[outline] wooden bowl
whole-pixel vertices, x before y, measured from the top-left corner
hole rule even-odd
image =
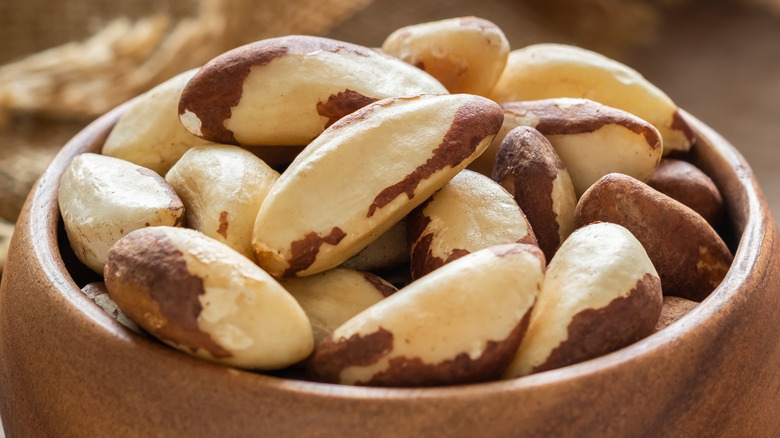
[[[764,437],[780,435],[780,241],[776,224],[751,169],[738,152],[710,128],[686,114],[699,137],[692,156],[697,165],[711,175],[721,189],[727,206],[736,258],[725,280],[705,301],[676,323],[626,348],[594,360],[509,381],[424,389],[390,389],[329,385],[269,376],[228,368],[189,357],[123,328],[85,297],[79,289],[90,278],[72,258],[62,231],[57,203],[57,189],[61,173],[76,154],[98,150],[126,104],[96,121],[70,141],[55,158],[28,198],[18,223],[0,292],[0,414],[8,437],[160,437],[295,436],[349,437],[540,436],[560,437],[715,436]]]

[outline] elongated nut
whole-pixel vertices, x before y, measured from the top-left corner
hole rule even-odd
[[[412,279],[417,279],[464,255],[492,246],[510,243],[524,243],[536,245],[537,241],[529,223],[522,211],[510,194],[498,184],[482,174],[467,170],[463,170],[445,185],[427,201],[408,215],[408,232],[411,256],[411,271]]]
[[[238,367],[253,369],[277,369],[299,362],[310,354],[313,348],[313,338],[311,326],[302,308],[279,283],[249,260],[224,244],[191,229],[167,227],[152,227],[135,231],[122,238],[110,251],[106,267],[105,282],[110,295],[123,312],[151,334],[172,347],[201,358]]]
[[[245,145],[306,145],[336,120],[374,101],[389,97],[447,93],[446,89],[430,75],[393,57],[362,46],[319,37],[295,35],[258,41],[223,53],[204,65],[183,90],[179,106],[180,121],[190,132],[214,142]]]
[[[683,204],[653,189],[646,184],[623,174],[611,174],[602,178],[582,196],[575,211],[575,225],[579,227],[595,221],[605,221],[619,224],[630,230],[643,245],[661,277],[665,295],[673,295],[700,302],[719,285],[730,267],[733,257],[727,246],[704,218]]]
[[[189,70],[162,83],[140,96],[120,118],[109,134],[103,146],[101,154],[120,158],[150,169],[162,175],[191,147],[212,143],[190,133],[180,122],[178,116],[179,99],[183,88],[197,70]]]
[[[185,207],[187,227],[201,231],[206,235],[222,242],[254,261],[251,239],[258,210],[274,182],[278,179],[279,174],[251,153],[236,146],[218,145],[197,147],[188,150],[170,170],[165,177],[180,197]]]
[[[505,67],[510,48],[509,43],[500,28],[490,21],[475,17],[460,17],[406,26],[395,31],[387,37],[382,46],[383,52],[396,57],[429,73],[438,80],[452,93],[467,93],[487,96],[494,87]]]
[[[334,331],[318,345],[309,363],[312,374],[318,380],[349,384],[380,386],[430,386],[485,381],[499,377],[511,359],[524,335],[532,308],[544,278],[545,260],[538,247],[524,244],[509,244],[489,248],[466,255],[414,282],[352,318]]]
[[[300,154],[273,186],[258,213],[253,236],[253,246],[259,265],[275,276],[305,276],[337,266],[364,248],[442,186],[484,150],[500,127],[502,118],[500,107],[490,100],[477,96],[461,94],[457,95],[426,95],[410,98],[391,98],[374,103],[345,117],[325,131]]]
[[[621,63],[597,53],[574,46],[558,44],[536,44],[511,52],[505,69],[490,97],[498,102],[508,102],[563,97],[586,98],[632,113],[654,125],[663,136],[664,154],[674,151],[688,151],[694,139],[693,132],[680,114],[678,108],[667,95],[644,78],[641,74]]]
[[[699,303],[683,298],[672,296],[664,296],[662,309],[659,320],[654,329],[654,332],[660,331],[679,320],[699,305]]]
[[[365,271],[373,271],[391,268],[408,263],[410,258],[409,249],[407,241],[407,220],[404,218],[398,222],[359,252],[340,265],[341,267]]]
[[[62,176],[58,194],[58,201],[68,239],[78,259],[95,272],[102,274],[109,248],[124,235],[138,228],[160,225],[182,226],[184,219],[184,207],[180,199],[166,181],[153,171],[121,159],[89,153],[76,156]]]
[[[579,197],[593,183],[605,174],[613,172],[625,173],[643,181],[649,179],[657,167],[662,155],[662,141],[658,132],[652,125],[627,112],[586,99],[555,98],[533,101],[521,101],[502,104],[505,116],[502,128],[487,150],[479,159],[484,164],[476,164],[490,175],[498,148],[508,132],[518,126],[533,126],[550,141],[571,177],[576,192]]]
[[[321,273],[305,277],[285,279],[281,284],[298,302],[306,313],[311,323],[316,345],[332,331],[357,314],[396,292],[396,288],[376,275],[366,272],[342,268],[336,268]]]
[[[577,196],[568,172],[549,141],[535,128],[520,126],[510,131],[504,139],[498,151],[491,178],[500,183],[513,197],[527,217],[546,259],[551,260],[556,250],[574,229],[574,211],[577,201]]]
[[[94,282],[86,285],[81,289],[86,296],[110,317],[127,328],[136,333],[145,336],[142,330],[135,322],[128,318],[110,297],[107,290],[104,282]]]
[[[505,375],[510,378],[558,368],[600,356],[628,345],[652,333],[661,312],[662,300],[661,282],[653,265],[639,241],[625,228],[611,223],[597,223],[577,230],[570,235],[549,263],[543,287],[531,317],[527,333]]]
[[[703,216],[711,226],[717,230],[725,220],[725,213],[723,200],[720,192],[714,182],[702,171],[692,164],[678,159],[663,158],[654,174],[647,182],[650,186],[684,204]]]

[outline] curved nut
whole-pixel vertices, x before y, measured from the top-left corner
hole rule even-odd
[[[305,276],[337,266],[364,248],[442,186],[484,150],[500,127],[502,116],[499,105],[483,97],[461,94],[457,95],[426,95],[410,98],[396,98],[379,101],[345,117],[330,127],[302,152],[274,185],[259,211],[253,236],[253,246],[259,265],[275,276]]]
[[[161,176],[150,170],[120,159],[86,152],[75,157],[63,174],[58,193],[58,202],[70,244],[79,260],[95,272],[102,274],[109,248],[124,235],[138,228],[161,225],[182,226],[184,219],[184,206],[172,188]]]
[[[662,300],[661,282],[650,260],[638,240],[625,228],[611,223],[599,223],[578,229],[564,242],[548,265],[544,284],[531,318],[527,333],[505,375],[506,379],[557,368],[600,356],[628,345],[652,333],[661,312]]]
[[[723,200],[720,191],[709,176],[692,164],[678,159],[663,158],[654,174],[647,182],[651,187],[684,204],[703,216],[712,227],[717,230],[725,220],[725,212]]]
[[[263,370],[283,368],[306,358],[313,349],[313,338],[311,326],[302,308],[282,286],[248,259],[219,242],[191,229],[166,227],[152,227],[135,231],[122,238],[110,251],[106,267],[105,282],[111,297],[126,315],[151,334],[172,347],[201,358],[238,367]]]
[[[504,139],[498,151],[491,178],[500,183],[513,197],[527,217],[546,259],[551,260],[556,250],[574,229],[574,211],[577,201],[577,196],[568,172],[549,141],[537,129],[521,126],[510,131]]]
[[[524,244],[509,244],[489,248],[466,255],[414,282],[352,318],[334,331],[318,345],[309,363],[312,374],[318,380],[339,383],[378,386],[425,386],[477,382],[497,378],[507,365],[524,335],[529,317],[544,276],[544,258],[538,247]]]
[[[179,117],[184,126],[192,133],[215,142],[245,145],[300,145],[308,143],[338,119],[374,101],[389,97],[447,93],[446,89],[430,75],[397,59],[362,46],[319,37],[294,35],[257,41],[221,54],[202,67],[183,90],[179,106]]]
[[[251,153],[236,146],[218,145],[194,147],[187,151],[164,177],[180,197],[185,207],[187,227],[195,229],[210,237],[222,242],[254,261],[251,239],[254,228],[254,223],[261,204],[273,184],[279,178],[279,173],[272,169]]]
[[[180,122],[178,116],[179,99],[183,88],[195,73],[195,69],[180,74],[151,89],[139,97],[120,118],[106,139],[101,152],[104,155],[120,158],[150,169],[162,175],[192,146],[203,145],[212,143],[190,133]]]
[[[492,246],[511,243],[522,243],[538,245],[531,226],[520,208],[511,196],[501,186],[485,176],[469,170],[463,170],[408,216],[408,233],[410,245],[412,279],[417,279],[467,254]]]
[[[437,79],[452,93],[468,93],[486,96],[493,88],[505,67],[510,48],[509,43],[500,28],[490,21],[475,17],[460,17],[406,26],[395,31],[386,38],[382,46],[383,52],[396,57],[427,72]]]
[[[298,302],[306,313],[311,323],[313,332],[315,345],[319,344],[323,338],[352,317],[388,296],[392,295],[397,289],[392,285],[376,275],[366,272],[342,268],[335,268],[324,272],[305,277],[286,279],[280,283]]]
[[[617,223],[629,229],[643,245],[661,277],[665,295],[673,295],[697,301],[701,301],[718,286],[726,274],[733,259],[731,252],[721,238],[701,216],[681,203],[653,189],[646,184],[623,174],[611,174],[602,178],[582,196],[575,211],[575,225],[580,226],[597,221],[603,221]]]
[[[639,73],[623,64],[597,53],[577,47],[559,44],[536,44],[511,52],[505,69],[490,97],[498,102],[510,102],[524,100],[533,100],[560,97],[587,98],[631,113],[655,126],[663,138],[664,154],[674,151],[688,151],[695,138],[693,132],[681,116],[677,107],[667,95],[648,81]]]

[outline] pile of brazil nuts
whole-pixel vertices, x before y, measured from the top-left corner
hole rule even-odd
[[[500,28],[482,18],[464,17],[408,26],[391,33],[380,50],[319,37],[295,35],[258,41],[224,53],[198,69],[182,73],[134,100],[110,133],[100,153],[83,153],[74,159],[60,180],[59,205],[70,245],[80,261],[103,278],[83,287],[86,295],[131,330],[194,356],[231,366],[330,383],[379,386],[432,386],[515,378],[588,360],[627,346],[671,324],[709,295],[725,277],[733,256],[719,234],[725,223],[723,201],[714,181],[687,160],[695,136],[671,99],[632,69],[602,55],[573,46],[540,44],[512,50]]]

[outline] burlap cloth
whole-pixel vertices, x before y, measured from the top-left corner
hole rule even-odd
[[[664,20],[681,8],[709,2],[692,0],[453,0],[446,2],[434,0],[137,0],[128,3],[108,0],[29,0],[0,2],[0,273],[4,259],[3,245],[29,191],[58,149],[76,132],[100,114],[177,73],[199,65],[227,49],[262,38],[295,33],[321,35],[377,47],[393,29],[409,24],[457,16],[476,15],[497,23],[506,34],[513,48],[541,41],[575,43],[620,59],[637,49],[651,45],[661,39]],[[750,4],[778,12],[780,0],[734,0],[730,3]]]

